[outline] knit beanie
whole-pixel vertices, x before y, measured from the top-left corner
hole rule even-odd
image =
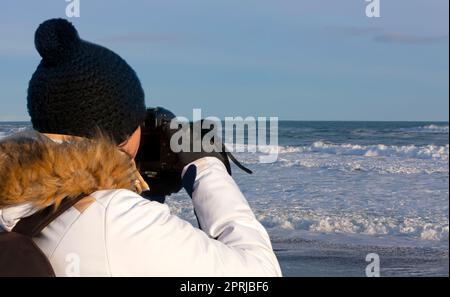
[[[130,136],[144,120],[146,111],[143,89],[135,72],[121,57],[104,47],[80,39],[75,27],[65,19],[52,19],[46,21],[39,26],[35,34],[35,46],[42,59],[29,83],[27,100],[28,110],[34,129],[42,133],[53,133],[87,137],[91,137],[100,131],[113,138],[116,143],[120,144]]]

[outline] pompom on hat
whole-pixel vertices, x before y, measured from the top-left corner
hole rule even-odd
[[[119,144],[128,138],[144,120],[146,111],[144,93],[139,80],[135,72],[121,57],[104,47],[80,39],[77,31],[71,23],[64,19],[52,19],[46,21],[39,26],[35,34],[35,46],[42,59],[29,83],[27,100],[28,110],[34,129],[42,133],[64,134],[85,137],[90,137],[98,134],[98,130],[110,136]]]

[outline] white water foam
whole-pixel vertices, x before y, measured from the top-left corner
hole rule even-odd
[[[332,144],[319,141],[314,143],[310,146],[299,147],[287,146],[265,147],[259,149],[265,153],[278,153],[278,157],[277,164],[284,168],[293,168],[298,167],[306,169],[313,169],[336,170],[346,172],[372,172],[380,174],[444,174],[448,175],[449,169],[448,165],[449,151],[449,145],[441,146],[432,145],[422,146],[399,146],[375,145],[367,146],[347,144]],[[239,160],[248,165],[258,165],[260,153],[237,153],[236,156]]]
[[[404,146],[385,145],[383,144],[364,146],[365,145],[345,144],[332,144],[319,141],[313,144],[312,146],[303,148],[303,152],[313,152],[337,155],[350,155],[370,157],[377,157],[381,156],[392,157],[414,158],[425,159],[437,159],[448,160],[449,154],[449,145],[443,146],[429,145],[421,147],[412,145]]]
[[[433,125],[419,126],[421,127],[403,128],[399,130],[403,132],[422,133],[449,133],[449,126],[447,125],[439,125],[431,124]]]
[[[406,158],[429,159],[438,159],[448,161],[449,157],[449,145],[441,146],[434,145],[420,146],[410,145],[404,146],[386,145],[382,144],[374,145],[340,144],[327,143],[323,141],[318,141],[309,146],[298,147],[288,146],[258,146],[258,151],[264,154],[272,154],[277,153],[281,155],[295,153],[318,153],[334,155],[349,155],[369,157],[397,157]],[[256,151],[256,147],[249,145],[235,145],[242,151]],[[233,147],[227,143],[227,148]]]
[[[362,213],[358,213],[352,212],[339,214],[325,213],[315,210],[305,210],[297,206],[282,208],[266,208],[256,205],[252,205],[257,218],[269,231],[269,233],[277,234],[277,230],[294,231],[306,231],[312,233],[330,233],[348,235],[385,236],[383,235],[399,236],[418,241],[439,242],[445,243],[449,237],[449,224],[447,218],[440,218],[433,222],[428,222],[429,219],[417,216],[411,216],[403,218],[399,218],[383,216],[373,216]],[[191,205],[187,199],[177,199],[172,197],[168,202],[172,211],[176,214],[193,222],[195,219]]]
[[[0,131],[0,139],[1,139],[14,134],[17,133],[24,131],[30,128],[28,126],[24,126],[22,127],[13,127],[5,129],[7,131]]]

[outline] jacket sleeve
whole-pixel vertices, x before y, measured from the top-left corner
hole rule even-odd
[[[148,201],[126,190],[120,191],[110,201],[107,207],[105,217],[105,241],[110,275],[161,276],[281,276],[279,264],[273,252],[268,234],[263,227],[256,219],[247,202],[232,178],[228,174],[223,164],[215,158],[207,157],[192,163],[196,168],[196,174],[193,178],[192,195],[194,208],[202,230],[194,227],[189,223],[171,214],[167,205]]]

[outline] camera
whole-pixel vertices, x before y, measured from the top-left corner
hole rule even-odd
[[[145,121],[141,128],[141,144],[136,159],[136,163],[144,179],[151,184],[149,196],[165,196],[179,191],[182,187],[181,180],[181,174],[182,168],[180,164],[178,155],[171,150],[170,145],[170,135],[171,137],[170,124],[171,120],[175,118],[175,115],[167,109],[160,107],[148,108]]]
[[[160,197],[169,195],[180,191],[182,187],[181,173],[188,160],[193,161],[201,157],[212,156],[219,158],[224,164],[229,174],[231,175],[231,168],[229,160],[231,160],[240,168],[248,173],[253,173],[239,163],[230,152],[227,151],[225,145],[219,141],[220,137],[214,137],[214,141],[210,143],[219,149],[215,152],[210,153],[204,152],[183,152],[177,153],[173,152],[170,145],[171,137],[179,128],[171,129],[170,125],[172,120],[176,118],[174,114],[165,108],[159,107],[147,109],[146,118],[141,130],[141,144],[136,159],[136,163],[142,176],[150,184],[150,191],[146,192],[144,196],[153,197]],[[188,133],[191,143],[194,141],[194,134],[193,123],[190,123],[190,128]],[[212,130],[201,128],[198,138],[204,139],[204,135]],[[183,160],[180,159],[180,154],[184,154]]]

